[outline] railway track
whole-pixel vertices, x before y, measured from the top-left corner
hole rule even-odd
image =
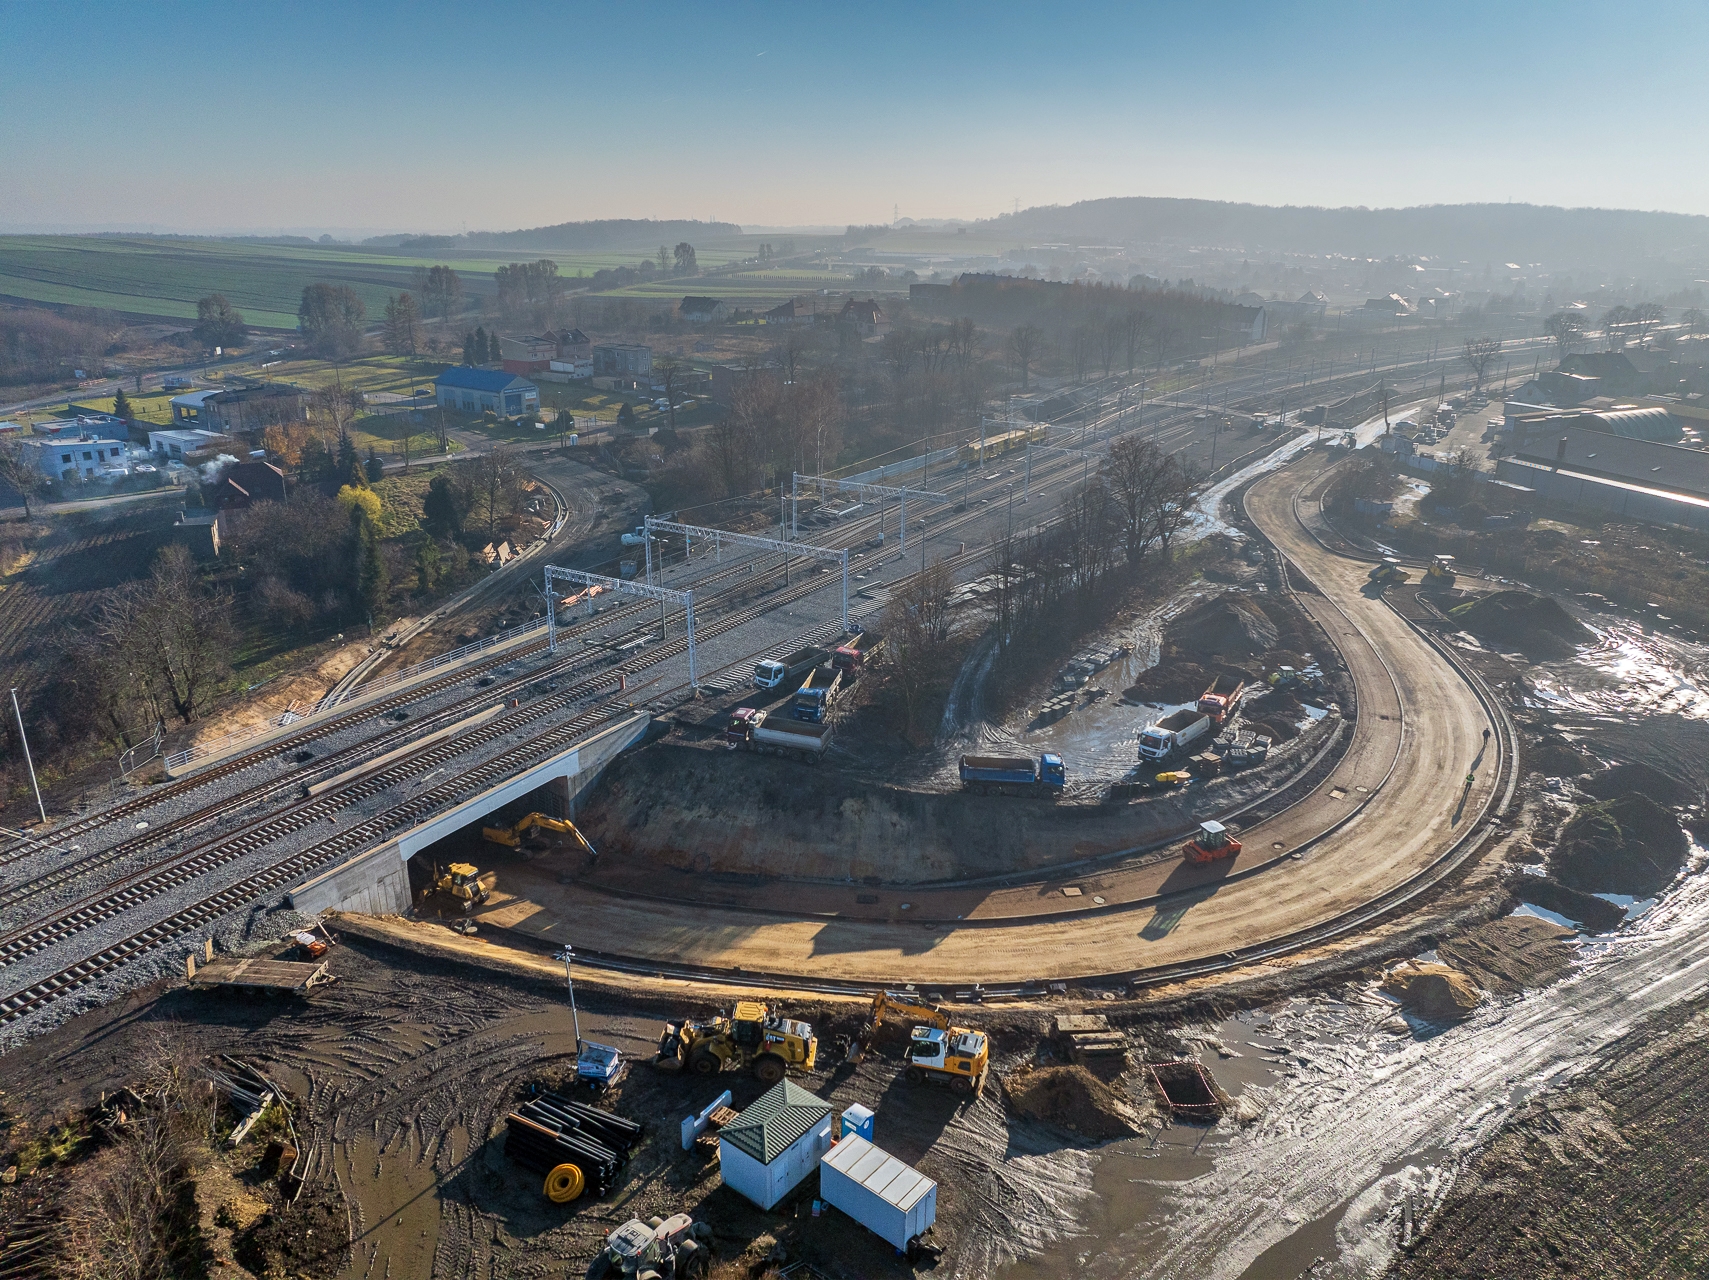
[[[54,830],[52,843],[72,846],[78,837],[144,813],[163,802],[176,799],[346,731],[371,718],[380,718],[534,655],[544,647],[543,640],[482,661],[307,728]],[[105,850],[59,866],[28,884],[0,891],[0,910],[196,828],[242,811],[295,788],[300,778],[294,777],[212,805],[156,827]],[[410,723],[345,748],[317,762],[316,773],[334,765],[345,767],[366,755],[374,755],[467,714],[470,707],[494,697],[510,697],[529,684],[563,673],[560,665],[471,696],[420,721]],[[706,599],[701,608],[716,607],[719,601],[759,586],[784,573],[781,566],[749,579],[745,578],[752,561],[742,561],[699,579],[702,584],[743,577],[745,581]],[[650,604],[621,606],[615,613],[560,629],[562,637],[572,639],[650,614]],[[37,841],[23,838],[0,850],[0,869],[38,852]],[[936,525],[933,536],[942,536],[983,516],[970,502],[968,510]],[[857,540],[880,519],[875,514],[834,530]],[[970,493],[985,494],[1003,489],[1003,481],[984,481]],[[1069,469],[1080,464],[1062,463],[1039,473]],[[805,595],[790,588],[789,601]],[[773,598],[768,607],[787,602]]]

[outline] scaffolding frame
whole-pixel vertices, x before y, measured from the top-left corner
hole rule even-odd
[[[844,630],[849,630],[848,550],[699,526],[646,516],[645,521],[647,582],[652,582],[654,572],[652,550],[654,530],[682,535],[685,542],[685,559],[693,539],[713,543],[715,555],[721,558],[722,545],[727,544],[784,554],[787,585],[788,558],[794,554],[839,564],[841,576],[841,613]],[[662,576],[663,563],[661,554],[660,571]]]
[[[686,631],[689,683],[698,692],[697,659],[692,590],[678,591],[630,579],[617,578],[548,564],[544,569],[544,585],[547,602],[548,652],[555,654],[557,642],[557,593],[553,586],[555,579],[658,601],[662,606],[677,604],[684,608]],[[592,617],[592,593],[587,596],[588,616]]]
[[[791,531],[798,536],[798,510],[799,488],[802,481],[819,485],[822,503],[826,487],[854,493],[863,500],[894,498],[900,501],[899,551],[906,552],[906,503],[910,495],[921,501],[943,502],[948,500],[948,495],[926,490],[870,484],[866,482],[834,479],[827,477],[792,473],[791,512]],[[879,536],[882,541],[882,519]]]

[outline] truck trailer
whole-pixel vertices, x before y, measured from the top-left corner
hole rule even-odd
[[[959,771],[963,789],[972,793],[1043,797],[1052,800],[1060,798],[1066,783],[1064,762],[1059,755],[1045,753],[1035,761],[1025,757],[990,757],[965,755],[960,758]]]
[[[845,674],[845,680],[855,679],[864,667],[876,661],[885,643],[882,632],[863,631],[835,650],[832,656],[833,665]]]
[[[793,719],[817,724],[824,722],[830,706],[840,690],[844,672],[827,663],[815,668],[800,687],[791,703],[790,714]]]
[[[785,656],[769,656],[757,662],[754,671],[754,686],[764,689],[773,689],[801,676],[816,666],[825,656],[825,649],[815,646],[804,646]]]
[[[737,707],[725,731],[726,744],[732,749],[744,749],[767,754],[782,755],[817,765],[828,744],[832,729],[828,725],[804,723],[780,716],[772,717],[765,711],[749,707]]]
[[[1182,752],[1189,744],[1209,731],[1212,726],[1211,716],[1195,708],[1181,709],[1148,726],[1140,733],[1138,741],[1138,756],[1141,760],[1162,761]]]
[[[1243,681],[1231,681],[1224,677],[1217,677],[1197,700],[1197,710],[1211,717],[1215,725],[1221,726],[1236,709],[1245,686]]]

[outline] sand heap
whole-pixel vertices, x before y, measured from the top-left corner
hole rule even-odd
[[[1487,922],[1437,946],[1440,958],[1489,993],[1508,995],[1549,984],[1563,975],[1575,960],[1574,931],[1531,915],[1513,915]]]
[[[1593,639],[1592,633],[1575,619],[1553,599],[1515,589],[1495,593],[1453,608],[1449,615],[1461,625],[1481,637],[1510,646],[1535,659],[1570,658],[1577,645]]]
[[[1630,793],[1581,808],[1564,827],[1551,859],[1551,870],[1564,885],[1589,893],[1629,894],[1644,897],[1660,892],[1677,876],[1689,852],[1690,843],[1673,814],[1644,794]]]
[[[1279,635],[1277,626],[1250,597],[1238,594],[1226,594],[1192,609],[1172,620],[1165,633],[1163,653],[1201,662],[1212,656],[1238,659],[1266,653],[1275,648]]]
[[[1480,1002],[1481,996],[1478,987],[1464,974],[1448,965],[1432,962],[1406,961],[1392,969],[1385,975],[1382,985],[1384,991],[1400,1000],[1407,1011],[1421,1018],[1435,1022],[1456,1020],[1468,1016]]]
[[[1106,1140],[1132,1136],[1138,1133],[1144,1118],[1131,1102],[1094,1076],[1084,1066],[1073,1065],[1024,1069],[1002,1078],[1004,1092],[1012,1109],[1025,1118],[1061,1127],[1091,1139]]]

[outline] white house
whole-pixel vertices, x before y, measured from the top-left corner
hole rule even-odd
[[[127,446],[124,441],[85,435],[74,437],[68,435],[57,438],[25,438],[18,442],[21,455],[46,479],[64,481],[128,475]]]
[[[150,451],[169,460],[183,460],[193,454],[232,443],[229,437],[219,432],[197,428],[152,430],[148,432],[148,443]]]
[[[721,1130],[719,1140],[721,1173],[724,1183],[763,1209],[771,1209],[815,1169],[832,1144],[832,1105],[788,1079],[770,1089]]]

